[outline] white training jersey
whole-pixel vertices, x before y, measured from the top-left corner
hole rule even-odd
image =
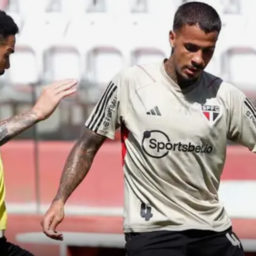
[[[102,97],[86,122],[86,127],[98,134],[113,139],[117,128],[121,127],[123,150],[123,164],[125,183],[124,232],[145,232],[159,230],[171,230],[175,231],[193,229],[223,231],[231,226],[231,221],[218,197],[218,190],[226,154],[227,138],[248,147],[251,151],[256,152],[256,116],[254,107],[241,91],[235,87],[210,74],[203,72],[197,82],[183,91],[167,74],[163,63],[131,67],[121,72],[111,81]]]

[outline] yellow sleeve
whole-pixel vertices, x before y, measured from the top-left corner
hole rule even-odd
[[[6,229],[7,219],[7,215],[5,203],[5,189],[4,180],[3,167],[1,157],[0,158],[0,230],[4,230]]]

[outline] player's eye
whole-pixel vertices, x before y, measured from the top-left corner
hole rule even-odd
[[[190,52],[194,52],[198,51],[199,47],[195,45],[190,43],[187,43],[184,45],[187,51],[188,50]]]

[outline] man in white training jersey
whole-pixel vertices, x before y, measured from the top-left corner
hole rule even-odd
[[[160,63],[134,66],[121,72],[114,77],[86,122],[83,136],[78,141],[68,157],[57,194],[46,214],[42,223],[45,234],[54,239],[62,239],[62,234],[55,230],[64,217],[64,204],[70,195],[87,174],[96,153],[106,138],[113,139],[117,128],[121,127],[123,150],[123,166],[125,182],[124,229],[126,237],[127,256],[237,256],[244,255],[240,241],[232,231],[232,223],[218,197],[218,189],[225,160],[227,139],[237,142],[249,148],[252,152],[256,152],[256,115],[254,107],[241,91],[217,77],[203,71],[212,57],[221,27],[221,21],[216,11],[209,5],[199,2],[190,2],[180,6],[176,12],[172,30],[169,35],[172,51],[171,56]]]

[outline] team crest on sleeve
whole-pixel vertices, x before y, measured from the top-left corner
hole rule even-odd
[[[211,125],[215,123],[218,119],[220,116],[220,106],[216,104],[207,103],[203,105],[202,106],[202,111],[204,115]]]

